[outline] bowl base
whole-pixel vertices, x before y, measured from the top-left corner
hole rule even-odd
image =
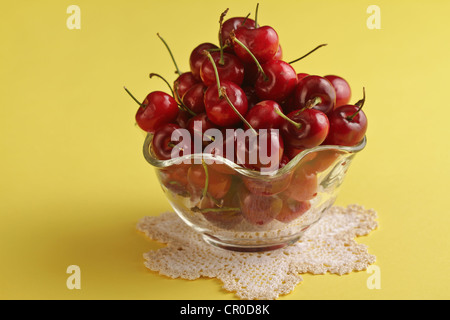
[[[276,243],[268,241],[267,243],[250,243],[230,241],[223,240],[205,233],[202,236],[204,241],[209,244],[219,248],[231,251],[242,252],[262,252],[275,250],[283,248],[292,244],[298,241],[301,237],[301,235],[297,235],[284,239],[281,241],[278,240]]]

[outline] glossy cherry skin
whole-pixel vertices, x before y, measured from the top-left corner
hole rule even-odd
[[[223,44],[226,44],[227,42],[231,43],[230,36],[230,35],[232,31],[244,26],[246,28],[250,29],[254,29],[255,27],[255,22],[253,19],[242,17],[234,17],[229,19],[228,19],[222,24],[221,33]],[[233,50],[232,46],[229,47],[225,49],[228,52],[233,52]]]
[[[351,89],[349,84],[346,80],[341,77],[334,75],[328,75],[324,77],[331,82],[334,88],[336,93],[336,98],[335,109],[339,107],[344,105],[349,104],[351,97]]]
[[[194,77],[197,81],[201,81],[200,72],[201,67],[203,63],[207,58],[208,57],[204,54],[204,50],[215,49],[219,48],[215,45],[211,43],[203,43],[194,48],[190,55],[189,61],[190,67],[190,69]]]
[[[245,118],[250,125],[256,130],[263,129],[276,129],[280,128],[284,121],[284,120],[276,111],[282,112],[280,106],[277,102],[269,100],[265,100],[257,103],[253,108],[249,110]]]
[[[280,213],[283,203],[281,199],[275,196],[268,196],[253,194],[248,191],[244,190],[239,192],[239,196],[241,207],[242,213],[245,219],[252,224],[257,225],[265,225],[269,223],[274,220],[276,216]]]
[[[182,128],[186,128],[188,122],[191,117],[191,114],[188,112],[184,110],[179,109],[178,114],[175,120],[175,123],[179,125]]]
[[[215,199],[220,199],[224,197],[228,192],[230,188],[231,184],[231,176],[211,170],[207,166],[208,174],[208,186],[207,191],[209,195]],[[190,184],[195,188],[204,190],[206,183],[206,175],[205,168],[201,165],[192,165],[189,169],[187,177]]]
[[[278,35],[272,27],[267,26],[263,26],[256,29],[251,29],[243,27],[235,30],[235,37],[245,45],[255,57],[261,65],[271,59],[273,59],[277,52],[279,47],[279,40]],[[249,55],[247,51],[238,44],[233,41],[233,47],[236,54],[244,63],[254,62],[253,58]]]
[[[171,123],[167,123],[159,127],[155,133],[152,140],[152,148],[155,155],[158,159],[163,160],[167,160],[172,158],[172,152],[174,145],[178,145],[178,141],[172,140],[172,134],[178,129],[182,128],[176,124]]]
[[[258,96],[261,100],[273,100],[279,102],[281,102],[288,98],[297,86],[297,76],[296,72],[291,65],[281,60],[276,60],[272,59],[262,65],[262,68],[267,78],[265,78],[261,72],[258,77],[255,84],[255,88]]]
[[[358,113],[359,107],[354,105],[345,105],[334,110],[329,116],[330,127],[329,132],[324,144],[331,145],[335,145],[352,146],[357,144],[362,141],[367,129],[367,117],[361,109]],[[351,120],[350,117],[356,113],[356,114]]]
[[[306,107],[309,101],[317,97],[321,98],[322,102],[316,105],[314,109],[321,111],[327,114],[333,110],[335,105],[336,97],[336,93],[331,83],[326,79],[322,77],[314,75],[310,75],[305,77],[299,81],[295,90],[295,98],[294,102],[296,106],[300,109]]]
[[[277,51],[274,57],[273,58],[273,59],[278,60],[282,60],[283,56],[283,51],[281,46],[280,43]]]
[[[206,145],[212,141],[204,139],[208,137],[204,137],[204,135],[205,131],[209,129],[215,128],[215,126],[208,118],[206,114],[207,113],[202,113],[195,116],[191,117],[187,124],[186,128],[191,134],[191,139],[194,139],[195,135],[201,142],[202,140],[202,145]]]
[[[276,221],[277,220],[281,222],[287,223],[291,222],[301,216],[311,208],[311,204],[310,201],[299,201],[292,199],[285,199],[287,200],[283,201],[283,206],[280,212],[276,217]]]
[[[205,112],[204,99],[204,93],[206,92],[207,88],[203,83],[196,83],[182,96],[182,100],[185,106],[190,110],[196,114],[202,113]]]
[[[136,122],[142,130],[153,133],[162,125],[170,122],[174,122],[178,115],[179,110],[176,100],[171,96],[161,91],[154,91],[147,95],[141,106],[137,111],[135,118]]]
[[[239,124],[241,120],[224,97],[219,97],[217,84],[214,84],[208,88],[204,97],[205,107],[208,118],[215,124],[220,127],[225,127]],[[221,87],[225,89],[226,94],[234,106],[241,115],[245,117],[248,109],[248,105],[246,96],[243,90],[239,86],[232,82],[228,81],[221,81]]]
[[[283,110],[285,113],[289,113],[295,110],[298,110],[299,108],[296,102],[295,97],[295,88],[291,93],[285,100],[281,102],[281,106]],[[309,75],[310,74],[304,73],[297,73],[297,85],[300,80]]]
[[[220,63],[221,56],[220,52],[212,52],[211,55],[215,63],[218,73],[220,82],[226,80],[231,81],[235,83],[240,86],[244,79],[244,66],[237,56],[227,53],[223,52],[223,64]],[[206,86],[210,86],[216,82],[216,80],[214,68],[210,60],[206,59],[203,63],[200,70],[200,75],[203,82]]]
[[[301,126],[298,128],[286,120],[283,123],[280,129],[286,144],[299,149],[312,148],[321,144],[327,136],[329,129],[329,122],[327,117],[323,112],[313,109],[306,109],[302,111],[293,111],[286,116]]]
[[[181,102],[177,100],[179,95],[180,99],[181,99],[186,92],[195,84],[199,82],[193,75],[192,72],[186,72],[184,73],[183,73],[179,76],[177,78],[174,82],[173,89],[179,94],[177,95],[175,92],[175,99],[179,102]]]

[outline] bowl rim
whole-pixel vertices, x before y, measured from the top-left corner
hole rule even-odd
[[[146,135],[143,146],[143,152],[145,160],[153,166],[160,169],[169,167],[178,164],[182,161],[188,160],[198,160],[200,164],[202,160],[211,160],[219,161],[231,168],[233,170],[242,175],[255,178],[268,177],[277,177],[282,176],[289,172],[298,165],[298,164],[304,157],[313,152],[329,150],[334,150],[350,154],[354,154],[364,149],[367,143],[367,138],[366,136],[357,144],[353,146],[329,145],[321,145],[304,150],[298,154],[282,168],[269,173],[263,173],[241,166],[226,158],[220,156],[216,156],[206,153],[196,153],[166,160],[161,160],[156,158],[149,152],[154,134],[149,132]]]

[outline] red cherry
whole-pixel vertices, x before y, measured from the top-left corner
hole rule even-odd
[[[221,30],[221,34],[222,40],[224,44],[231,41],[230,38],[230,34],[234,31],[243,26],[246,28],[250,29],[255,28],[255,22],[254,20],[247,17],[233,17],[223,22]],[[232,46],[229,47],[225,49],[225,50],[229,52],[233,52],[233,50]]]
[[[327,136],[329,128],[329,122],[327,117],[323,112],[313,109],[307,109],[301,110],[294,111],[288,114],[287,117],[291,121],[285,120],[283,123],[280,130],[287,145],[289,145],[295,148],[312,148],[321,144]]]
[[[179,125],[182,128],[186,128],[188,122],[191,117],[191,114],[185,110],[179,109],[178,114],[175,120],[175,123]]]
[[[276,220],[286,223],[292,222],[292,221],[301,216],[311,208],[311,204],[310,201],[298,201],[291,199],[285,199],[287,200],[283,201],[283,206],[280,212],[276,217]]]
[[[279,44],[277,52],[273,58],[273,59],[278,60],[282,60],[283,56],[283,53],[281,45]]]
[[[244,66],[237,56],[227,53],[223,53],[223,61],[220,52],[212,52],[211,55],[216,65],[220,81],[225,81],[223,80],[231,81],[237,84],[237,85],[241,85],[244,79]],[[200,75],[203,82],[206,86],[210,86],[216,82],[215,71],[210,60],[206,59],[203,63],[200,70]]]
[[[202,113],[192,117],[188,122],[186,128],[191,134],[192,139],[194,139],[194,135],[195,136],[199,137],[200,141],[202,141],[203,145],[206,145],[212,141],[208,140],[204,141],[205,136],[204,138],[204,135],[205,131],[209,129],[215,128],[215,126],[208,118],[206,114],[207,113]],[[202,131],[197,131],[197,130],[201,130]]]
[[[283,101],[290,96],[296,87],[297,83],[297,74],[291,65],[281,60],[275,60],[273,59],[261,65],[264,72],[264,74],[261,73],[257,79],[255,84],[255,88],[258,96],[261,100],[273,100],[279,102]]]
[[[192,165],[189,169],[187,177],[190,184],[195,188],[204,189],[207,182],[207,193],[215,199],[220,199],[224,197],[228,192],[230,188],[231,184],[231,176],[218,172],[214,170],[208,170],[208,165],[207,168],[208,178],[206,175],[205,166],[201,165]]]
[[[207,87],[202,83],[196,83],[182,96],[182,100],[185,106],[190,110],[196,114],[200,113],[205,112],[204,99],[204,94],[207,89]]]
[[[271,59],[273,59],[279,48],[279,39],[275,30],[271,27],[267,26],[263,26],[256,29],[251,29],[244,27],[237,29],[234,33],[234,37],[244,45],[255,57],[261,64],[266,62]],[[233,48],[237,56],[245,63],[249,63],[254,61],[253,57],[239,44],[234,40],[232,35]]]
[[[219,97],[217,84],[214,84],[209,87],[205,93],[204,100],[206,112],[211,121],[218,126],[222,127],[231,126],[240,123],[241,119],[228,103],[225,97]],[[222,81],[221,86],[236,109],[244,118],[248,109],[247,99],[245,93],[239,86],[232,82],[228,81]]]
[[[182,102],[177,100],[179,95],[180,99],[181,99],[186,92],[195,84],[198,83],[198,79],[197,81],[191,72],[185,72],[180,75],[174,82],[173,86],[175,93],[175,98],[178,102]]]
[[[299,81],[295,90],[295,101],[296,107],[300,109],[306,107],[308,102],[313,99],[320,98],[321,102],[315,105],[314,109],[327,113],[331,112],[335,105],[336,97],[336,93],[331,83],[326,79],[322,77],[314,75],[310,75],[305,77]]]
[[[242,213],[245,219],[252,224],[257,225],[265,225],[269,223],[274,220],[281,210],[283,204],[281,199],[275,196],[266,196],[254,194],[244,190],[241,192],[239,192],[239,196],[240,200]]]
[[[155,91],[148,94],[141,106],[138,110],[135,117],[137,123],[142,130],[153,133],[162,125],[170,122],[174,122],[178,115],[179,109],[177,103],[173,97],[161,91]]]
[[[330,127],[329,132],[324,144],[331,145],[335,145],[352,146],[358,144],[363,139],[367,129],[367,117],[358,105],[345,105],[336,109],[329,115]]]
[[[180,141],[172,139],[172,134],[177,130],[182,128],[176,124],[171,123],[167,123],[159,127],[155,133],[152,140],[152,149],[156,157],[161,160],[167,160],[172,158],[172,151],[176,145],[178,148],[182,148],[184,154],[190,154],[191,149],[191,145],[186,145],[186,141]]]
[[[285,120],[275,111],[281,112],[281,108],[277,102],[269,100],[265,100],[257,103],[253,108],[249,110],[245,118],[248,122],[255,130],[262,129],[272,129],[270,128],[278,129],[282,124]]]
[[[305,73],[298,73],[297,76],[297,80],[299,81],[307,76],[309,76],[309,74]]]
[[[336,93],[336,100],[335,109],[341,106],[348,104],[351,98],[351,89],[349,84],[346,80],[341,77],[334,75],[328,75],[324,77],[330,81],[330,82],[334,88]]]
[[[215,45],[211,43],[203,43],[194,48],[190,55],[190,57],[189,62],[191,71],[194,77],[197,81],[201,81],[200,73],[200,69],[204,61],[205,61],[206,57],[204,53],[205,50],[213,49],[217,49],[219,48]]]

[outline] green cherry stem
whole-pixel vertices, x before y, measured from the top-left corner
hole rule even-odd
[[[235,107],[232,102],[229,98],[226,93],[226,89],[222,87],[221,86],[220,80],[216,64],[215,64],[214,60],[209,52],[205,50],[204,53],[210,61],[212,64],[214,71],[218,89],[218,97],[221,98],[225,98],[228,104],[244,123],[256,134],[257,134],[256,130],[255,130]]]
[[[224,97],[229,105],[244,123],[250,130],[252,130],[255,135],[258,135],[257,131],[253,128],[249,122],[245,119],[235,107],[232,102],[229,98],[226,93],[226,89],[223,87],[220,88],[220,89],[222,93],[222,97]]]
[[[183,74],[182,73],[178,67],[178,66],[172,53],[172,52],[169,47],[165,40],[161,37],[159,33],[157,33],[157,35],[161,40],[167,49],[175,66],[176,70],[176,73],[179,75]]]
[[[290,123],[294,126],[297,128],[295,129],[299,129],[303,126],[302,125],[301,123],[298,123],[291,119],[283,113],[280,109],[276,108],[275,111],[278,115]]]
[[[219,39],[219,44],[220,58],[219,63],[220,65],[224,65],[224,45],[222,35],[222,27],[224,18],[229,10],[229,8],[228,8],[220,15],[219,24],[219,31],[218,35]]]
[[[129,95],[140,107],[144,108],[147,106],[137,100],[131,92],[124,86],[123,88],[125,89],[125,90]]]
[[[205,173],[205,186],[203,191],[202,198],[205,198],[207,194],[208,186],[209,188],[209,175],[207,166],[204,160],[202,158],[202,165],[204,169]]]
[[[211,208],[206,208],[202,209],[196,207],[191,209],[195,212],[240,212],[241,210],[240,208],[232,207]]]
[[[323,102],[321,97],[315,97],[307,101],[305,107],[302,108],[294,114],[296,115],[300,114],[302,112],[307,109],[311,109],[315,107],[317,105]]]
[[[354,104],[359,107],[358,109],[353,115],[349,116],[346,118],[348,121],[352,121],[355,116],[359,113],[364,105],[365,101],[365,89],[363,86],[363,98]]]
[[[214,60],[209,52],[205,50],[203,52],[207,57],[210,61],[212,63],[215,75],[217,85],[218,89],[218,95],[221,99],[222,96],[222,93],[220,87],[221,89],[221,85],[217,68],[215,64]]]
[[[258,69],[264,77],[264,81],[268,81],[269,79],[265,73],[261,65],[257,59],[249,49],[239,40],[235,37],[234,31],[232,31],[230,35],[231,40],[236,43],[240,46],[245,50],[247,51],[247,52],[252,58],[257,66]]]
[[[193,116],[196,116],[197,114],[187,107],[183,102],[178,92],[178,87],[179,86],[175,85],[174,90],[176,97],[179,102],[178,105],[180,109],[186,111]]]
[[[258,28],[257,20],[258,18],[258,14],[259,4],[258,2],[256,7],[255,14],[255,28]]]
[[[322,44],[318,46],[306,54],[299,58],[288,63],[291,64],[292,64],[300,60],[301,60],[314,52],[320,48],[327,45],[328,44]]]
[[[155,76],[161,79],[166,83],[169,88],[171,92],[173,97],[175,97],[174,92],[172,89],[171,85],[169,83],[165,78],[160,75],[156,73],[150,73],[149,76],[151,78]]]

